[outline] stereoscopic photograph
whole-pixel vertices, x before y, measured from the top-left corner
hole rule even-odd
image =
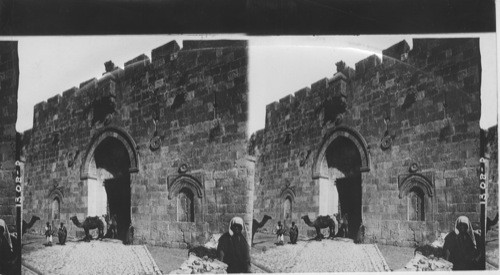
[[[0,274],[163,274],[232,273],[303,273],[498,270],[497,38],[495,33],[475,33],[458,35],[270,36],[224,35],[156,35],[16,37],[0,41],[1,119]]]

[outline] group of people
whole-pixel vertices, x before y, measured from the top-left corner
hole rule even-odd
[[[60,226],[58,229],[58,237],[59,243],[60,245],[64,245],[66,241],[67,237],[67,230],[62,221],[60,224]],[[45,236],[47,241],[46,245],[48,246],[52,246],[52,241],[53,231],[52,226],[49,221],[48,223],[47,221],[45,228]]]
[[[278,221],[276,228],[277,241],[276,245],[284,245],[284,237],[285,231],[286,231],[284,227],[281,223],[281,221]],[[292,222],[292,224],[289,230],[290,242],[292,244],[296,244],[298,237],[298,228],[295,223],[296,222]]]
[[[484,244],[480,243],[480,238],[478,234],[474,232],[471,224],[468,218],[464,216],[460,216],[455,223],[454,229],[446,236],[443,248],[445,255],[445,259],[453,263],[453,270],[476,270],[480,269],[480,265],[484,260]],[[249,246],[243,234],[244,223],[242,218],[238,217],[233,217],[229,224],[229,230],[221,236],[218,242],[217,253],[218,259],[228,265],[227,273],[250,273],[250,259]],[[6,269],[13,252],[11,239],[4,221],[0,220],[4,224],[0,223],[0,271]],[[62,222],[58,230],[59,243],[62,245],[66,242],[67,230]],[[296,243],[298,234],[298,228],[293,221],[290,230],[290,240],[292,244]],[[283,236],[285,232],[280,220],[276,227],[276,231],[278,242],[284,243]],[[47,239],[47,244],[52,245],[52,227],[48,221],[45,228],[45,235]]]
[[[453,270],[477,270],[481,269],[481,263],[485,262],[484,249],[484,244],[481,243],[479,235],[473,231],[473,228],[469,220],[466,216],[460,216],[455,223],[454,229],[446,236],[443,249],[445,253],[444,258],[453,264]],[[242,233],[244,225],[243,221],[240,217],[235,217],[230,221],[229,230],[220,237],[217,249],[218,259],[228,265],[227,273],[250,273],[250,259],[248,243]],[[276,228],[276,232],[278,243],[284,244],[284,235],[285,231],[283,226],[279,220]],[[298,229],[293,221],[289,230],[291,244],[297,243]]]

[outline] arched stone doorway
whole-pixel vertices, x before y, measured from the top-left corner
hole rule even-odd
[[[370,164],[366,143],[360,134],[353,129],[346,127],[339,127],[326,137],[319,151],[313,167],[313,178],[319,186],[319,215],[347,215],[347,219],[349,224],[349,238],[355,238],[362,222],[362,172],[369,171]]]
[[[294,217],[293,212],[295,196],[295,192],[294,190],[295,188],[288,185],[281,191],[280,197],[282,202],[283,220],[283,221],[285,228],[289,228],[290,227]]]
[[[86,154],[81,170],[81,179],[86,181],[88,190],[87,207],[87,216],[100,216],[108,213],[110,218],[115,216],[117,224],[117,228],[118,238],[124,240],[131,222],[131,180],[130,173],[137,172],[137,155],[135,149],[135,144],[128,134],[121,130],[114,128],[108,128],[95,136]]]

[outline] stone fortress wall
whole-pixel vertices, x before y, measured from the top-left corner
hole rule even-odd
[[[246,154],[247,104],[247,68],[248,58],[246,41],[219,40],[215,41],[184,41],[181,49],[175,40],[153,50],[150,58],[143,54],[125,63],[123,70],[110,62],[105,63],[106,71],[100,79],[94,78],[36,105],[34,109],[33,129],[26,131],[23,136],[23,151],[27,158],[26,170],[24,215],[28,220],[33,214],[41,217],[43,221],[34,225],[41,232],[47,220],[57,227],[62,220],[67,226],[71,235],[81,231],[70,222],[70,217],[76,215],[80,221],[106,207],[118,213],[123,229],[129,222],[135,229],[135,241],[171,247],[186,247],[191,244],[203,243],[213,233],[226,232],[230,218],[237,216],[244,218],[247,227],[251,229],[253,186],[253,164]]]
[[[0,218],[4,220],[7,225],[14,225],[16,212],[15,199],[16,195],[15,188],[15,172],[16,150],[16,137],[17,105],[18,86],[19,74],[19,65],[17,41],[0,41]]]
[[[354,233],[360,223],[365,226],[365,241],[408,246],[433,240],[439,232],[448,232],[459,215],[467,215],[478,228],[479,216],[479,148],[481,104],[480,98],[481,74],[479,39],[458,38],[454,39],[414,39],[412,50],[404,40],[383,51],[383,61],[374,55],[356,63],[355,70],[346,66],[341,62],[337,63],[337,72],[330,78],[324,78],[267,106],[265,128],[255,133],[251,138],[249,150],[256,158],[254,218],[259,221],[266,215],[273,217],[265,226],[271,232],[278,220],[297,223],[302,235],[315,236],[313,228],[300,219],[305,214],[312,220],[320,214],[349,213]]]

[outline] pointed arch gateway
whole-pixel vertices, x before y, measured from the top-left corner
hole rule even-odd
[[[121,142],[127,151],[130,162],[129,173],[135,173],[139,171],[138,166],[138,155],[136,150],[137,146],[135,142],[131,136],[124,130],[117,127],[107,127],[94,136],[91,141],[89,146],[86,151],[82,165],[80,169],[80,179],[85,180],[89,178],[96,178],[96,171],[92,169],[91,165],[93,161],[94,154],[96,149],[101,143],[104,139],[109,138],[114,138]]]
[[[138,172],[138,156],[136,148],[136,144],[132,137],[124,130],[116,127],[107,127],[95,134],[87,148],[80,169],[80,177],[88,191],[87,196],[87,216],[100,216],[105,214],[116,218],[118,238],[124,240],[128,229],[131,224],[131,179],[130,174]]]
[[[370,157],[367,144],[365,140],[358,131],[352,128],[344,126],[340,126],[335,128],[325,136],[317,153],[312,168],[312,178],[316,186],[319,186],[319,215],[343,215],[347,214],[349,226],[349,237],[354,238],[362,222],[362,173],[370,171]]]

